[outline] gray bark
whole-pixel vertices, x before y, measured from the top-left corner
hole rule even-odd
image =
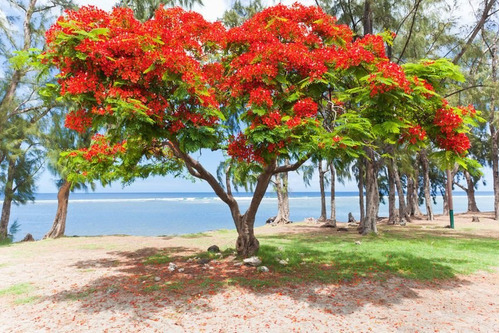
[[[58,238],[64,236],[65,230],[68,207],[69,197],[71,187],[71,183],[65,180],[62,185],[59,189],[57,197],[58,201],[58,205],[55,217],[51,228],[48,233],[44,237],[44,239],[49,238]]]
[[[424,194],[426,210],[427,220],[434,220],[434,217],[432,207],[431,197],[430,190],[429,167],[429,161],[427,155],[427,153],[424,149],[420,151],[420,159],[422,167],[423,179]]]
[[[318,221],[322,222],[326,221],[327,217],[326,212],[326,203],[325,182],[325,175],[326,171],[323,170],[323,162],[320,160],[318,163],[319,181],[320,191],[321,209],[321,213],[319,219],[318,217]]]

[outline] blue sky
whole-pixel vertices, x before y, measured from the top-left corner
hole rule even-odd
[[[139,180],[132,184],[123,188],[121,184],[117,183],[105,188],[98,186],[97,192],[120,192],[124,191],[129,192],[211,192],[212,190],[206,182],[199,181],[193,182],[187,179],[168,177],[154,177],[144,180]],[[231,0],[204,0],[205,7],[197,5],[192,9],[204,15],[207,20],[214,21],[221,16],[224,11],[230,7]],[[290,185],[290,190],[294,192],[309,191],[319,191],[318,178],[316,173],[311,181],[311,186],[306,187],[302,179],[302,176],[296,173],[291,173],[289,181]],[[200,159],[210,172],[215,174],[217,166],[222,159],[221,153],[207,151],[195,156]],[[38,191],[40,193],[48,193],[57,192],[57,188],[55,184],[56,179],[46,170],[40,177]],[[79,5],[93,5],[106,10],[110,10],[115,2],[107,0],[75,0]],[[480,185],[479,190],[486,191],[492,191],[492,173],[490,168],[484,170],[487,186]],[[344,185],[337,183],[337,191],[357,191],[357,187],[354,181],[346,181]],[[280,1],[264,0],[263,3],[271,4],[276,3],[291,4],[297,1]],[[298,1],[299,2],[306,5],[314,5],[314,0]],[[466,0],[461,0],[463,10],[466,6],[470,6]],[[467,19],[472,21],[472,15],[468,15]],[[467,11],[462,11],[462,14]]]

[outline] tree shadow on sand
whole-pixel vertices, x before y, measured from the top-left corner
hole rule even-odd
[[[392,260],[384,262],[375,258],[366,258],[354,252],[347,255],[340,252],[334,255],[337,259],[327,264],[308,262],[307,258],[312,257],[320,261],[324,253],[312,251],[306,247],[295,249],[296,256],[286,253],[279,247],[262,245],[263,262],[271,268],[270,272],[260,273],[256,268],[242,265],[230,255],[222,258],[202,252],[197,258],[177,254],[189,252],[188,248],[172,248],[161,250],[153,248],[145,248],[135,251],[109,252],[108,257],[76,262],[72,265],[79,270],[104,269],[107,273],[89,283],[72,289],[59,292],[42,300],[53,302],[79,302],[79,310],[89,314],[110,310],[127,314],[131,321],[141,321],[153,318],[161,312],[164,317],[166,312],[178,319],[218,310],[212,303],[215,298],[226,297],[234,302],[242,301],[237,296],[246,293],[257,299],[281,297],[289,302],[304,304],[328,314],[354,313],[367,303],[382,305],[389,308],[399,304],[406,299],[418,299],[420,288],[439,290],[461,286],[468,282],[455,277],[456,272],[444,263],[444,258],[433,260],[390,251],[385,254]],[[445,281],[417,281],[430,270],[438,270]],[[277,260],[289,259],[286,266],[280,265]]]

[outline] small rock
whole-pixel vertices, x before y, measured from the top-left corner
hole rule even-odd
[[[472,218],[472,222],[480,222],[480,220],[478,216],[473,216]]]
[[[361,241],[355,241],[356,246],[357,245],[361,245]]]
[[[284,266],[288,265],[288,261],[282,259],[278,261],[279,263],[280,264]]]
[[[306,219],[305,217],[304,222],[311,223],[316,223],[317,221],[315,218],[311,217],[307,218]]]
[[[356,223],[348,223],[348,227],[358,227],[358,224]]]
[[[278,216],[273,216],[275,217],[272,217],[266,220],[266,224],[272,224],[276,218]]]
[[[180,268],[179,267],[178,272],[182,272],[180,273],[184,272],[185,269],[184,268]]]
[[[21,241],[22,242],[30,242],[35,241],[33,237],[29,232]]]
[[[199,264],[204,265],[208,264],[211,260],[207,258],[200,258],[202,259],[198,259],[197,262]]]
[[[357,222],[352,213],[350,212],[349,211],[348,218],[348,222],[351,223],[355,223]]]
[[[160,277],[156,276],[155,278],[154,276],[154,281],[157,282],[158,282],[162,279]]]
[[[262,273],[266,272],[269,272],[269,268],[268,268],[265,266],[260,266],[256,269],[260,272],[264,272]]]
[[[176,267],[177,268],[176,264],[171,262],[170,264],[169,262],[168,270],[171,272],[175,271]]]
[[[253,257],[247,258],[243,260],[243,263],[247,265],[255,267],[259,266],[262,262],[258,257],[254,256]]]
[[[235,266],[241,266],[244,264],[241,262],[236,262],[232,265]]]
[[[215,253],[219,253],[221,252],[218,246],[217,245],[214,245],[210,246],[207,250],[208,252]]]
[[[189,263],[193,262],[195,260],[192,258],[190,258],[186,261]]]
[[[406,226],[406,222],[405,221],[401,221],[398,223],[402,226]]]
[[[339,227],[341,228],[337,228],[337,232],[348,232],[348,229],[343,227]]]

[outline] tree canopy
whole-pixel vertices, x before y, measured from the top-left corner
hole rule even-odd
[[[237,249],[242,255],[250,255],[259,248],[253,233],[255,214],[272,175],[299,167],[313,154],[328,157],[344,154],[355,156],[365,153],[362,147],[374,147],[386,142],[409,145],[433,143],[444,151],[447,160],[460,161],[470,145],[467,133],[477,117],[474,107],[452,107],[440,94],[440,87],[449,80],[462,80],[457,67],[446,60],[426,60],[401,66],[387,59],[385,46],[393,37],[389,32],[357,38],[349,28],[318,8],[296,4],[290,7],[279,5],[265,9],[235,28],[225,29],[219,22],[209,23],[199,14],[178,8],[168,9],[160,7],[153,18],[142,23],[136,19],[131,9],[115,8],[110,14],[90,6],[67,12],[47,33],[47,50],[44,55],[45,63],[59,68],[58,84],[50,87],[61,98],[78,106],[66,116],[66,126],[77,131],[92,130],[95,134],[90,147],[66,153],[66,163],[75,180],[143,176],[152,173],[179,172],[182,166],[193,176],[207,181],[221,199],[229,205],[239,234]],[[225,188],[190,154],[201,149],[224,150],[233,165],[244,166],[258,173],[254,197],[247,211],[241,215],[227,182]],[[284,167],[277,163],[285,158],[294,161]],[[147,164],[152,158],[161,163]]]

